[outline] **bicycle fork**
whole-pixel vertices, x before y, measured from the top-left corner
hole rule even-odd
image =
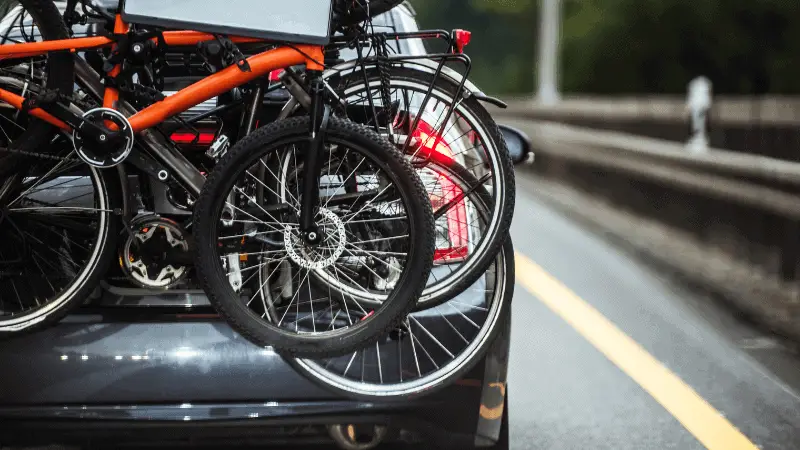
[[[319,202],[319,184],[322,168],[321,154],[324,150],[325,137],[330,118],[331,110],[325,102],[325,89],[321,71],[308,71],[311,91],[311,96],[309,142],[304,157],[305,166],[302,187],[301,207],[299,221],[301,234],[306,243],[313,245],[318,244],[322,239],[321,233],[315,220],[317,203]]]

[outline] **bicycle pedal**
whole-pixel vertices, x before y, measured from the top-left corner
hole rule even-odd
[[[206,153],[207,156],[217,161],[224,156],[227,151],[230,147],[231,143],[229,139],[226,135],[222,134],[214,141]]]

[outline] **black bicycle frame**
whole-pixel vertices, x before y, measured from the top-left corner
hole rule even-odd
[[[330,108],[325,104],[324,97],[325,90],[321,78],[322,73],[318,72],[311,76],[312,85],[311,126],[309,144],[305,157],[305,171],[300,221],[302,231],[308,234],[316,231],[315,210],[319,197],[319,178],[321,167],[319,155],[323,148],[325,132],[330,114]],[[200,193],[205,180],[203,175],[180,151],[177,147],[160,134],[152,130],[145,130],[139,134],[138,144],[157,159],[157,162],[144,155],[138,154],[127,161],[149,174],[167,169],[189,193],[197,197]],[[98,101],[102,101],[104,89],[100,77],[86,61],[79,57],[75,57],[76,83]],[[256,115],[263,97],[263,86],[259,85],[254,93],[250,110],[245,118],[241,133],[248,134],[254,130]],[[136,112],[135,108],[123,100],[120,100],[119,108],[123,113],[132,114]],[[121,164],[118,168],[123,186],[127,186],[127,176]],[[288,111],[280,115],[284,118]],[[161,177],[157,177],[160,181],[166,181]],[[128,210],[126,204],[125,211],[127,217]]]
[[[188,192],[196,197],[200,194],[205,178],[201,172],[170,142],[162,135],[149,129],[138,134],[137,143],[143,147],[171,172]],[[99,75],[82,57],[74,57],[76,81],[78,85],[98,101],[102,101],[105,88]],[[128,115],[136,113],[136,109],[122,99],[118,102],[120,111]]]

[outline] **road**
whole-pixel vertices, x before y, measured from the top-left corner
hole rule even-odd
[[[520,173],[516,216],[511,232],[517,252],[517,284],[513,308],[511,364],[509,387],[512,449],[650,449],[737,448],[800,449],[800,362],[777,341],[743,323],[717,304],[689,290],[537,200],[531,193],[536,185]]]

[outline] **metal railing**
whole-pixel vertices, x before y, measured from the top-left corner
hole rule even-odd
[[[531,184],[517,183],[520,188],[539,190],[542,198],[596,228],[604,235],[628,245],[668,269],[726,299],[737,310],[767,328],[800,344],[800,206],[800,163],[714,148],[699,154],[689,152],[684,143],[544,121],[535,121],[507,116],[499,120],[530,134],[536,161],[525,169],[538,175]]]
[[[674,96],[661,96],[618,98],[581,96],[566,98],[554,106],[543,106],[528,98],[508,98],[509,109],[492,111],[498,117],[523,118],[531,120],[557,122],[587,128],[627,133],[683,143],[689,140],[691,128],[686,98]],[[715,97],[708,114],[710,146],[734,152],[760,155],[790,161],[800,161],[800,98],[783,96],[759,97]]]
[[[689,154],[682,144],[656,139],[613,132],[593,130],[550,122],[517,122],[531,137],[536,155],[535,172],[581,188],[641,215],[653,218],[691,233],[712,245],[726,250],[734,257],[745,260],[788,283],[798,280],[798,265],[800,251],[800,164],[761,156],[714,149],[705,154]]]

